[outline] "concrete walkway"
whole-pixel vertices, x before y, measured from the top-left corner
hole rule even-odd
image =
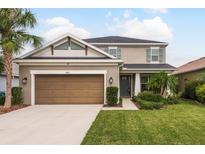
[[[90,127],[92,123],[101,109],[103,105],[36,105],[32,106],[8,113],[0,115],[0,144],[14,144],[16,145],[25,144],[80,144],[84,137],[87,131]]]
[[[137,108],[137,106],[129,99],[131,98],[123,98],[122,103],[122,107],[103,107],[102,110],[139,110],[139,108]]]

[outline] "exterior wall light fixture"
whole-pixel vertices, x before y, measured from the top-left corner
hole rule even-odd
[[[111,86],[113,82],[113,78],[111,76],[109,79],[109,83]]]
[[[23,85],[24,84],[27,84],[27,77],[24,77],[22,80]]]

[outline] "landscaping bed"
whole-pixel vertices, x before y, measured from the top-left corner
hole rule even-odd
[[[143,109],[147,109],[151,110],[156,109],[160,109],[166,106],[167,105],[174,104],[178,104],[179,102],[179,98],[171,96],[165,97],[167,98],[160,96],[162,95],[151,93],[153,92],[144,91],[146,92],[142,92],[137,95],[138,96],[133,96],[132,99],[133,102],[138,108]]]
[[[164,108],[160,110],[150,110],[128,111],[101,111],[87,133],[81,144],[118,144],[122,145],[126,144],[137,145],[178,145],[183,144],[187,145],[192,144],[196,145],[199,144],[205,145],[205,105],[197,104],[191,101],[182,100],[180,99],[178,104],[168,105]]]
[[[22,105],[16,105],[12,106],[9,108],[5,108],[2,106],[0,106],[0,114],[8,113],[9,112],[23,108],[30,106],[31,105],[20,104]]]

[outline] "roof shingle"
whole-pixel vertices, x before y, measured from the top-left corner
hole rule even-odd
[[[198,70],[203,69],[205,68],[205,57],[202,57],[202,58],[189,62],[177,68],[177,70],[172,74],[180,74],[194,71]]]
[[[159,70],[163,69],[165,70],[168,69],[175,70],[176,68],[175,67],[168,64],[124,64],[123,67],[129,69],[151,69],[149,70],[154,69],[161,69]]]
[[[86,41],[88,43],[92,43],[90,44],[95,43],[167,43],[165,42],[156,41],[150,40],[146,40],[142,39],[132,38],[117,36],[108,36],[106,37],[100,37],[85,39],[83,40]]]

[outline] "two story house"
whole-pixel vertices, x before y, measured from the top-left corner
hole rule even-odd
[[[174,71],[176,68],[166,63],[166,48],[168,44],[166,42],[162,42],[115,36],[102,37],[86,39],[83,40],[71,34],[65,34],[65,35],[54,40],[41,47],[30,52],[22,56],[15,60],[15,63],[19,64],[20,84],[23,88],[24,98],[25,103],[34,105],[35,104],[101,104],[106,103],[106,87],[113,86],[119,87],[119,96],[124,97],[130,97],[146,89],[146,85],[149,80],[151,74],[163,71],[170,73]]]

